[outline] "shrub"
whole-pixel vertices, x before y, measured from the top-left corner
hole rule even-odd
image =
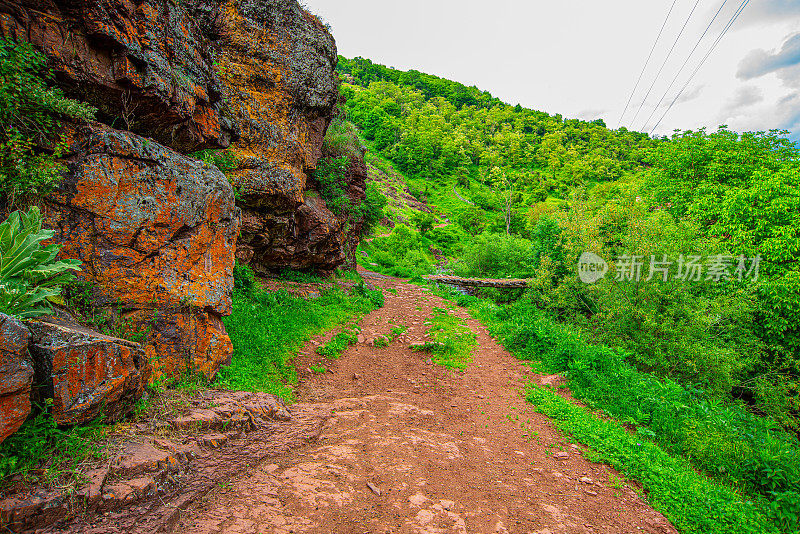
[[[331,122],[325,135],[323,146],[326,152],[334,156],[345,156],[359,158],[363,153],[363,149],[354,125],[350,122],[345,120],[338,115]]]
[[[350,211],[352,207],[350,199],[346,193],[346,172],[349,166],[349,158],[345,156],[334,158],[326,158],[322,159],[317,163],[317,167],[313,172],[313,176],[319,185],[320,192],[320,196],[324,199],[329,210],[335,214],[340,215]]]
[[[0,38],[0,190],[13,206],[18,197],[26,195],[44,195],[53,188],[64,170],[64,165],[56,160],[66,147],[54,133],[60,117],[92,121],[96,112],[94,108],[64,96],[62,91],[57,88],[48,87],[47,82],[53,75],[45,69],[46,57],[35,51],[29,43],[16,43]],[[49,153],[36,147],[51,146]]]
[[[681,385],[669,379],[660,380],[652,375],[638,370],[626,361],[630,355],[603,345],[589,345],[582,334],[572,327],[558,323],[526,300],[505,308],[475,308],[475,312],[491,324],[490,331],[521,359],[540,361],[547,370],[564,374],[577,398],[619,420],[638,426],[640,435],[648,435],[667,451],[690,459],[694,466],[712,477],[767,499],[781,493],[782,508],[774,513],[783,517],[792,510],[800,490],[800,444],[796,438],[780,429],[774,421],[754,415],[741,406],[724,401],[700,388]]]
[[[41,242],[53,236],[53,230],[43,230],[40,210],[34,206],[27,213],[13,212],[6,221],[0,224],[0,312],[22,318],[33,317],[49,313],[52,308],[46,300],[60,295],[62,286],[75,276],[68,271],[80,270],[80,261],[71,259],[59,261],[55,259],[60,249],[55,243],[43,248]]]
[[[376,182],[369,182],[366,187],[365,194],[365,199],[361,206],[359,206],[358,212],[363,218],[362,234],[367,234],[377,225],[384,215],[384,209],[388,202],[386,197],[382,194],[378,185]]]
[[[252,269],[249,265],[240,263],[237,259],[235,263],[233,271],[234,285],[234,289],[245,293],[249,293],[256,289],[256,284],[255,275]]]
[[[515,277],[526,278],[532,273],[531,256],[531,244],[528,240],[502,234],[493,234],[485,233],[477,237],[465,245],[462,255],[462,261],[457,267],[457,273],[462,276],[471,277],[502,278],[510,276]]]

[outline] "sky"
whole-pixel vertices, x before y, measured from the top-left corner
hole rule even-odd
[[[414,69],[478,87],[510,103],[586,121],[602,118],[611,129],[620,126],[669,136],[673,130],[706,127],[710,132],[723,124],[736,131],[789,130],[791,139],[800,140],[800,0],[610,0],[536,1],[412,0],[385,2],[374,0],[306,0],[303,4],[330,25],[340,54],[350,58],[360,56],[403,70]],[[725,34],[717,39],[744,1],[744,8]],[[699,64],[717,41],[704,63]]]

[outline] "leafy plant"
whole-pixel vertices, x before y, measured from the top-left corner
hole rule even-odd
[[[69,271],[80,270],[81,262],[73,259],[55,260],[61,246],[54,244],[42,247],[41,242],[54,236],[54,231],[42,229],[42,220],[39,208],[34,206],[25,213],[15,211],[0,226],[0,312],[23,318],[33,317],[49,313],[52,309],[47,300],[60,295],[62,286],[75,276]]]
[[[326,205],[330,211],[337,215],[341,215],[353,209],[349,198],[346,193],[346,172],[350,161],[347,155],[334,158],[331,157],[322,159],[317,163],[317,167],[313,173],[313,176],[319,185],[321,197],[325,200]]]
[[[331,359],[336,359],[350,346],[356,343],[357,337],[355,333],[350,331],[342,331],[333,336],[330,341],[323,346],[317,349],[317,353]]]
[[[54,187],[66,167],[57,160],[66,147],[55,133],[60,117],[86,121],[94,119],[96,108],[65,97],[60,89],[47,86],[52,75],[46,68],[46,58],[28,43],[10,41],[0,37],[0,192],[4,193],[10,204],[14,205],[17,198],[26,195],[43,195]],[[46,151],[39,147],[50,147]]]

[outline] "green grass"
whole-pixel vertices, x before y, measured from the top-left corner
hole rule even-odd
[[[103,457],[105,452],[107,427],[99,419],[85,425],[64,429],[59,429],[50,413],[49,405],[27,420],[19,430],[0,444],[0,481],[13,474],[22,474],[27,482],[40,483],[47,486],[76,487],[85,482],[79,473],[79,467],[84,463],[97,461]]]
[[[334,288],[323,292],[319,298],[307,300],[293,296],[284,290],[271,293],[256,289],[235,291],[233,298],[233,314],[223,320],[235,348],[231,365],[222,369],[218,375],[217,384],[228,389],[239,390],[262,391],[274,394],[290,401],[294,399],[293,390],[288,385],[296,383],[297,377],[292,360],[305,342],[315,335],[343,324],[356,316],[372,311],[380,299],[373,295],[374,291],[354,289],[350,294],[339,288]]]
[[[431,325],[428,331],[429,341],[415,349],[430,353],[434,363],[453,369],[464,369],[472,358],[472,351],[477,344],[476,335],[462,320],[451,314],[449,309],[434,307],[431,320]]]
[[[343,331],[338,333],[327,343],[323,346],[316,349],[317,353],[330,359],[338,359],[341,354],[350,346],[355,344],[357,340],[357,333],[353,331]]]
[[[536,410],[551,418],[558,428],[600,453],[591,458],[595,461],[604,461],[642,484],[649,502],[660,511],[683,533],[721,534],[726,533],[735,534],[780,532],[770,519],[769,505],[764,498],[753,500],[696,472],[687,460],[671,455],[656,445],[628,431],[619,422],[603,420],[547,389],[533,386],[527,393],[527,400],[536,406]]]
[[[685,463],[705,477],[758,505],[760,514],[769,520],[763,528],[793,533],[800,529],[800,442],[768,418],[756,416],[737,404],[723,402],[697,387],[687,386],[640,371],[628,362],[623,354],[608,347],[590,344],[572,327],[558,323],[546,313],[523,301],[502,308],[483,300],[471,300],[470,312],[488,325],[492,334],[519,358],[533,362],[544,371],[564,374],[575,396],[592,408],[601,410],[609,417],[635,427],[637,439],[652,441],[667,456]],[[664,513],[683,517],[684,530],[700,532],[704,530],[692,522],[711,512],[696,511],[684,517],[677,513],[682,498],[687,497],[686,506],[692,506],[703,496],[699,494],[690,499],[682,493],[675,501],[652,501]],[[659,464],[653,464],[650,473],[643,463],[630,472],[642,483],[662,476]],[[605,455],[616,450],[611,442],[597,442],[598,451]],[[729,519],[720,519],[719,532],[731,532]],[[703,487],[691,485],[692,491],[704,492]],[[626,457],[618,457],[619,465],[625,465]]]

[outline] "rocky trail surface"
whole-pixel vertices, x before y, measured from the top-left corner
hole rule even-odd
[[[620,485],[620,475],[605,465],[591,463],[581,456],[582,446],[569,443],[543,415],[536,413],[521,395],[527,382],[552,383],[560,378],[537,375],[497,344],[480,323],[456,307],[453,312],[478,334],[473,359],[463,372],[433,364],[426,353],[412,351],[411,344],[424,342],[433,307],[448,307],[448,303],[422,288],[389,277],[371,277],[385,291],[386,306],[362,318],[360,340],[335,361],[322,360],[313,350],[331,334],[312,340],[297,360],[301,380],[296,393],[301,403],[332,408],[317,438],[304,446],[264,460],[239,476],[218,482],[214,489],[181,513],[173,531],[189,533],[425,533],[676,533],[668,521],[640,498],[632,484]],[[384,349],[373,345],[377,336],[388,335],[395,324],[409,327]],[[328,373],[314,374],[309,367],[321,364],[328,368]]]

